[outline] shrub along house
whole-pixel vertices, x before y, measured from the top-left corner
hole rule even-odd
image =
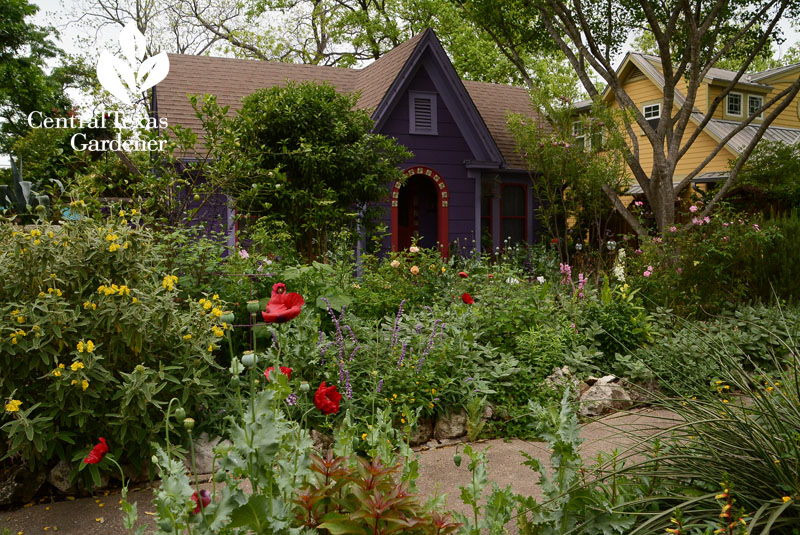
[[[197,56],[170,55],[170,73],[154,90],[154,111],[172,125],[181,124],[202,136],[202,128],[187,98],[188,94],[214,94],[220,105],[229,105],[232,111],[240,107],[242,98],[259,89],[294,82],[314,81],[331,83],[339,92],[359,93],[358,107],[370,110],[375,132],[395,138],[415,155],[402,166],[407,182],[388,184],[384,219],[392,234],[387,247],[396,250],[408,247],[416,235],[423,247],[438,247],[445,256],[454,244],[472,248],[473,241],[483,249],[501,247],[506,239],[512,243],[532,242],[537,238],[536,201],[529,186],[530,178],[522,159],[516,152],[514,139],[506,127],[506,112],[518,113],[539,120],[523,88],[461,80],[432,30],[426,30],[400,45],[363,69],[355,69]],[[228,231],[232,231],[232,216],[228,214]]]

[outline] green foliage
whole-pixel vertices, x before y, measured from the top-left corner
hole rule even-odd
[[[628,366],[644,366],[650,370],[664,391],[692,395],[709,390],[715,391],[714,382],[727,373],[720,366],[719,354],[725,353],[728,361],[736,361],[737,366],[752,370],[754,365],[766,368],[774,360],[783,361],[789,357],[789,350],[784,341],[795,339],[800,333],[800,315],[796,309],[781,310],[775,307],[760,306],[740,307],[706,322],[692,323],[684,320],[675,325],[676,318],[669,314],[664,316],[660,330],[652,344],[631,354]]]
[[[31,216],[30,211],[37,211],[41,216],[46,216],[49,210],[50,204],[50,197],[40,191],[41,185],[34,186],[30,181],[23,180],[19,162],[15,163],[12,158],[11,163],[12,177],[13,181],[10,186],[0,185],[0,208],[7,210],[18,216],[21,221],[24,218],[29,219]],[[61,185],[58,181],[54,181],[57,185]]]
[[[0,115],[3,119],[0,129],[0,153],[7,153],[14,138],[21,135],[28,130],[27,115],[32,112],[39,111],[49,115],[52,111],[63,112],[71,108],[71,104],[65,95],[61,86],[55,76],[48,76],[45,72],[46,61],[56,57],[60,52],[51,39],[52,28],[41,27],[27,20],[38,11],[38,7],[25,0],[3,0],[0,7],[4,17],[0,21]]]
[[[357,96],[338,93],[332,86],[310,83],[290,84],[286,88],[275,87],[258,91],[244,99],[242,107],[231,125],[236,141],[229,148],[234,156],[229,162],[237,166],[237,174],[230,173],[237,205],[243,212],[285,224],[284,230],[292,234],[296,250],[309,260],[325,254],[328,236],[363,220],[368,227],[376,214],[367,204],[384,198],[386,184],[403,178],[397,166],[412,155],[393,139],[371,133],[373,125],[366,111],[355,109]]]
[[[758,144],[740,172],[735,189],[731,193],[731,201],[738,205],[744,203],[748,210],[762,210],[764,206],[776,206],[788,207],[800,205],[800,149],[797,145],[765,141]]]
[[[800,487],[796,476],[800,467],[797,430],[800,426],[798,371],[800,363],[796,341],[797,318],[787,317],[785,322],[780,318],[762,322],[760,330],[784,350],[772,356],[749,351],[743,356],[740,348],[733,343],[715,344],[719,335],[695,328],[694,336],[715,349],[707,358],[713,362],[718,374],[710,386],[681,394],[673,394],[675,387],[665,394],[655,393],[654,406],[675,415],[663,422],[653,422],[666,430],[643,442],[629,454],[633,457],[651,449],[656,441],[664,454],[636,460],[617,475],[636,474],[646,478],[658,477],[660,486],[651,498],[656,514],[640,518],[630,534],[663,533],[665,528],[675,528],[670,520],[679,510],[687,533],[705,533],[745,520],[748,533],[792,534],[796,532]],[[682,378],[676,369],[673,387],[682,379],[692,386],[698,383],[690,366],[684,366]]]
[[[80,219],[63,223],[60,227],[43,225],[26,230],[7,223],[0,225],[0,281],[0,353],[5,371],[0,382],[2,397],[22,401],[22,411],[3,414],[4,457],[22,458],[34,467],[71,459],[103,435],[112,445],[125,445],[121,458],[138,466],[149,458],[150,444],[164,428],[163,410],[173,396],[189,411],[197,415],[209,410],[218,392],[215,379],[217,367],[211,355],[219,340],[211,330],[218,320],[198,303],[178,300],[173,277],[163,269],[160,258],[155,252],[151,231],[113,216],[101,225],[84,216]],[[82,210],[80,201],[71,208],[78,214]]]
[[[536,197],[542,202],[537,214],[553,243],[557,243],[562,261],[568,263],[574,252],[571,246],[583,247],[584,243],[596,251],[599,261],[602,257],[608,236],[606,232],[613,209],[608,192],[621,192],[626,182],[627,169],[622,148],[625,142],[615,126],[619,119],[609,110],[597,104],[593,107],[590,115],[576,115],[568,97],[562,96],[559,104],[553,104],[548,94],[534,94],[534,102],[550,119],[548,128],[521,116],[510,116],[509,127],[514,135],[518,150],[525,160],[528,168],[537,178],[532,182]]]
[[[787,272],[792,273],[795,268],[785,265],[785,252],[792,258],[793,242],[785,241],[781,233],[780,223],[785,220],[788,229],[797,229],[794,219],[779,220],[769,223],[722,209],[706,222],[688,212],[693,222],[688,229],[678,229],[668,232],[666,238],[656,238],[641,245],[641,254],[627,254],[626,276],[629,284],[641,289],[640,295],[646,296],[649,305],[672,308],[684,316],[697,315],[700,310],[711,314],[727,308],[728,303],[745,302],[756,299],[768,301],[774,297],[769,283],[774,273],[781,274],[780,298],[790,297],[795,291],[787,279]]]

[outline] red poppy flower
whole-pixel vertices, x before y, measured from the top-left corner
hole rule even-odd
[[[473,304],[474,300],[470,294],[466,292],[462,294],[462,301],[466,304]]]
[[[99,437],[99,443],[93,447],[89,454],[84,458],[84,463],[89,464],[96,464],[100,462],[103,458],[105,454],[109,451],[106,441],[103,437]]]
[[[554,238],[551,240],[551,244],[556,244],[560,241],[559,240],[558,238]]]
[[[285,367],[281,366],[280,368],[280,372],[288,377],[287,378],[289,380],[292,372],[292,368]],[[271,366],[265,370],[264,374],[268,381],[270,380],[270,373],[274,370],[274,366]]]
[[[196,504],[194,511],[195,514],[199,513],[201,509],[203,509],[208,506],[211,502],[211,496],[208,490],[203,489],[199,491],[199,497],[197,492],[194,493],[191,498]]]
[[[282,283],[276,283],[273,287],[271,298],[262,314],[264,321],[268,323],[284,323],[298,316],[305,302],[302,296],[296,292],[286,293],[286,286]]]
[[[332,414],[338,412],[340,407],[341,395],[336,389],[336,385],[326,386],[325,382],[323,381],[316,392],[314,398],[314,405],[325,414]]]
[[[460,271],[458,274],[460,278],[468,278],[468,274],[465,272],[464,271]]]

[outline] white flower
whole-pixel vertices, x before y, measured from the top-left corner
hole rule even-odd
[[[390,264],[392,268],[397,268],[400,266],[400,262],[397,260],[393,260]]]
[[[544,284],[545,282],[545,278],[542,276],[538,276],[536,279],[539,284]]]
[[[511,285],[519,284],[520,282],[519,280],[513,277],[509,277],[506,281],[507,284],[513,284]]]
[[[412,253],[417,253],[419,252],[419,248],[416,246],[413,246],[409,247],[409,252]]]

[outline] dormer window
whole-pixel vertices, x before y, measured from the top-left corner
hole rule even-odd
[[[657,128],[661,115],[661,106],[660,102],[655,104],[647,105],[643,107],[643,113],[645,120],[649,123],[652,128]]]
[[[742,117],[742,93],[735,93],[731,92],[727,97],[727,104],[726,109],[727,115]]]
[[[763,106],[764,100],[764,96],[752,95],[748,95],[748,116],[753,116]],[[757,120],[763,118],[763,112],[756,116]]]
[[[429,92],[409,91],[409,133],[415,134],[438,135],[437,122],[437,104],[436,93]]]

